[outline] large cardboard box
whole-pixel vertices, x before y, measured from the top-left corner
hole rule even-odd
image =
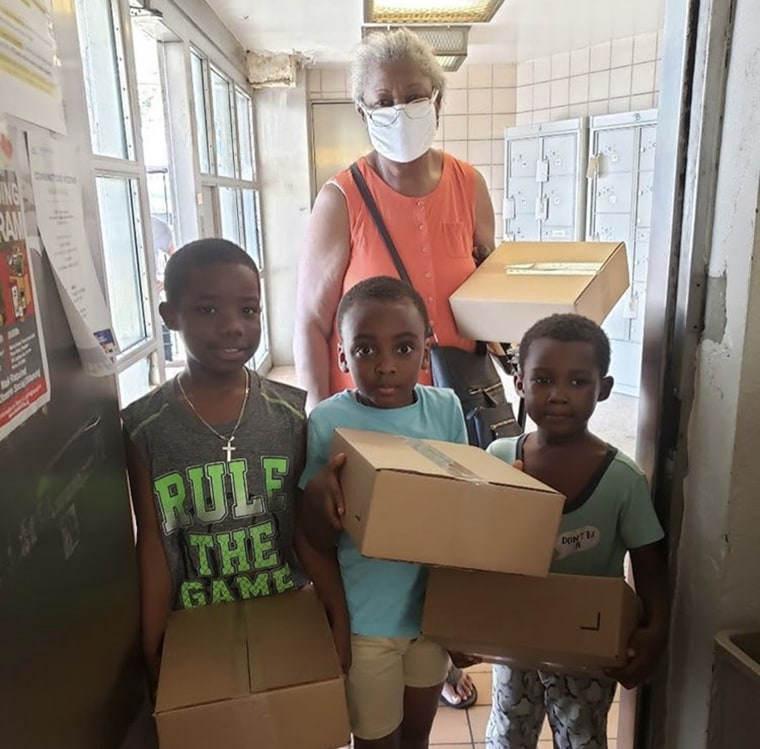
[[[348,456],[342,470],[341,482],[346,504],[344,527],[362,554],[369,557],[472,569],[499,571],[541,576],[548,573],[564,503],[563,496],[529,476],[476,447],[429,440],[415,440],[385,433],[338,429],[333,440],[333,454],[343,452]]]
[[[325,613],[312,587],[296,592],[242,602],[201,607],[174,613],[169,618],[164,644],[155,715],[161,749],[208,749],[213,746],[228,749],[331,749],[348,744],[349,730],[343,678]]]
[[[486,661],[510,663],[519,667],[600,674],[604,668],[625,665],[628,642],[640,618],[640,603],[635,593],[624,579],[550,574],[541,578],[436,568],[430,571],[422,624],[423,634],[448,649],[480,656]]]
[[[624,243],[504,242],[486,260],[450,297],[451,308],[460,333],[463,337],[478,340],[518,343],[526,331],[538,320],[555,313],[578,313],[601,324],[629,286],[629,274],[626,251]]]

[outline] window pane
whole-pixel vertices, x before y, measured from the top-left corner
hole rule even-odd
[[[150,209],[152,216],[167,224],[173,230],[175,223],[172,208],[170,194],[170,183],[168,170],[164,169],[149,169],[147,171],[147,179]]]
[[[169,167],[169,156],[166,135],[166,123],[162,79],[159,58],[159,42],[149,34],[145,27],[135,19],[132,25],[132,33],[136,65],[138,100],[140,111],[142,138],[145,164],[148,169],[160,167],[165,168]]]
[[[238,131],[241,177],[242,179],[252,181],[254,178],[254,158],[252,132],[252,114],[250,97],[237,90],[236,95]]]
[[[229,82],[216,72],[212,70],[211,77],[217,169],[219,176],[235,177],[232,115],[231,104],[230,86]]]
[[[257,370],[261,367],[269,352],[269,337],[267,312],[265,283],[262,278],[261,285],[261,338],[259,347],[254,356],[254,366]]]
[[[139,360],[123,371],[118,374],[118,384],[120,404],[121,408],[125,408],[130,404],[150,391],[151,387],[150,378],[150,360],[148,358]]]
[[[243,190],[243,212],[245,236],[245,242],[244,246],[246,250],[253,258],[260,269],[262,269],[262,262],[260,242],[258,203],[258,196],[257,191],[251,190]]]
[[[242,245],[242,239],[240,230],[239,211],[239,204],[238,199],[240,191],[232,188],[220,188],[219,192],[220,206],[221,232],[222,237],[237,244]]]
[[[197,142],[200,170],[205,173],[210,173],[208,124],[206,115],[207,109],[202,60],[196,55],[192,53],[191,58],[194,110],[197,135]]]
[[[120,73],[121,43],[117,44],[111,0],[77,0],[77,18],[83,64],[93,151],[95,154],[118,158],[128,158],[127,137],[125,126],[126,95]]]
[[[104,247],[106,273],[113,324],[118,343],[122,352],[148,337],[149,328],[146,321],[145,277],[141,260],[142,244],[137,226],[137,219],[130,180],[126,179],[97,177],[97,188]]]

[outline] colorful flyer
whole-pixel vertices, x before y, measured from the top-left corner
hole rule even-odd
[[[5,124],[0,121],[0,441],[4,438],[50,400],[50,389],[45,348],[36,301],[37,300],[30,254],[27,246],[22,196],[15,164],[15,140]]]

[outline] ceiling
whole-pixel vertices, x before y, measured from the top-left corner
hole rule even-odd
[[[592,45],[610,40],[658,30],[662,27],[665,0],[506,0],[491,22],[471,27],[468,62],[491,63],[513,63]],[[246,49],[277,52],[296,51],[313,57],[316,64],[324,65],[341,64],[349,61],[351,48],[360,41],[363,16],[363,0],[257,0],[206,0]]]

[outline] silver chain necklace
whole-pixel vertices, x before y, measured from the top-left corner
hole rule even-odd
[[[181,382],[181,374],[178,374],[175,378],[180,391],[184,399],[200,422],[217,437],[227,444],[222,448],[226,455],[226,461],[229,465],[233,453],[236,449],[232,444],[235,439],[235,435],[243,417],[248,401],[250,389],[250,371],[245,367],[246,379],[246,384],[244,397],[240,412],[230,435],[227,437],[221,434],[204,419],[199,413],[188,396]]]

